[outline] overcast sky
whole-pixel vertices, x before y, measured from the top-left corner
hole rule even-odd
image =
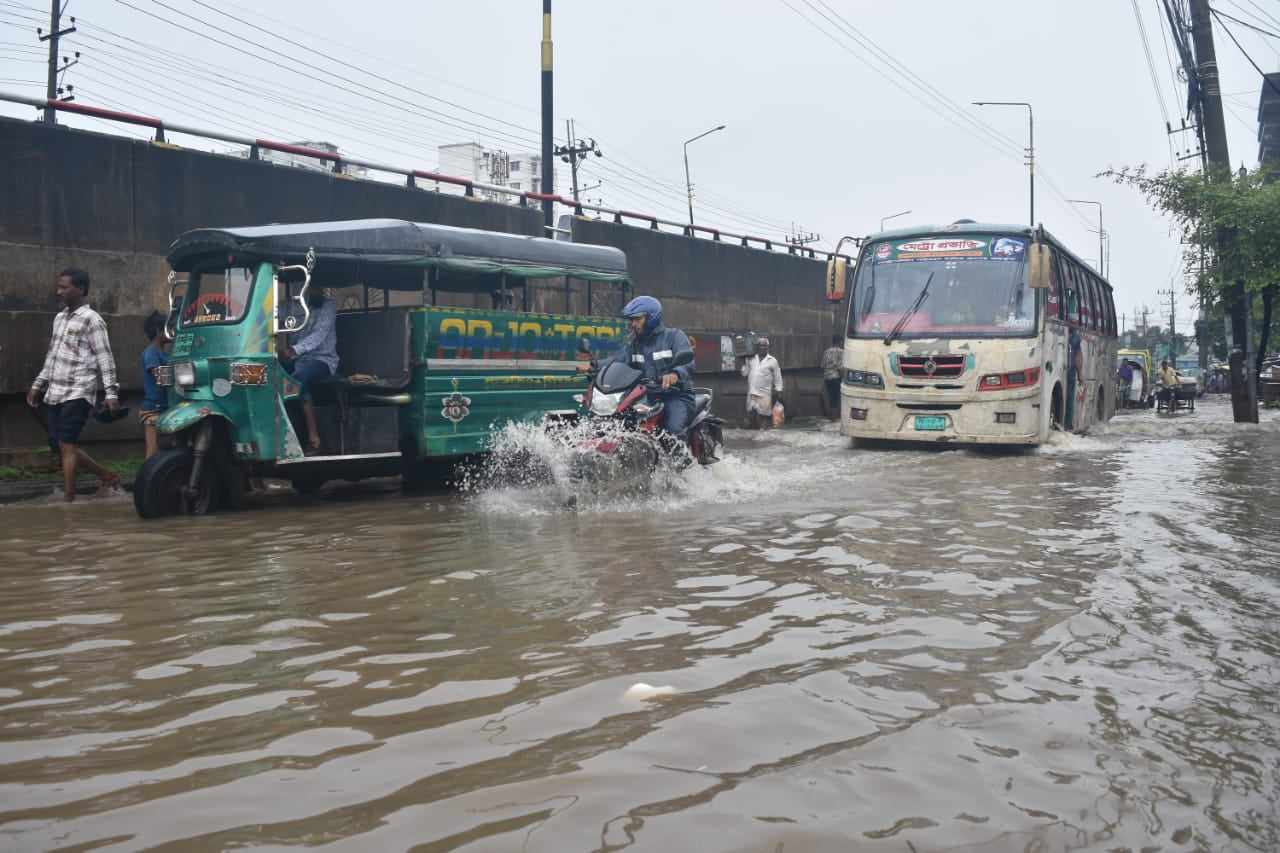
[[[1178,275],[1179,242],[1135,193],[1093,176],[1107,168],[1146,163],[1159,168],[1195,144],[1190,134],[1168,138],[1131,3],[1123,0],[981,0],[977,2],[833,0],[554,0],[557,137],[573,117],[580,135],[595,137],[606,156],[588,161],[582,180],[604,204],[684,219],[682,141],[720,123],[728,127],[689,146],[698,222],[775,238],[794,226],[821,234],[826,247],[841,235],[877,231],[881,217],[909,209],[893,226],[961,219],[1024,223],[1028,216],[1025,109],[969,106],[973,100],[1032,101],[1035,109],[1037,158],[1036,217],[1084,258],[1097,257],[1096,208],[1067,205],[1062,196],[1103,201],[1119,312],[1146,305],[1160,313],[1158,293]],[[80,30],[65,45],[83,56],[67,76],[83,103],[130,109],[185,123],[270,139],[328,139],[352,156],[418,168],[435,168],[437,144],[475,140],[514,152],[538,148],[540,4],[537,0],[457,0],[453,2],[274,0],[255,13],[246,0],[69,0]],[[40,97],[44,77],[33,29],[49,6],[40,0],[0,0],[0,89]],[[1255,165],[1259,77],[1220,29],[1216,34],[1233,164]],[[1174,79],[1155,0],[1139,0],[1162,97],[1175,123],[1182,114],[1186,89]],[[1280,1],[1218,0],[1220,10],[1280,33]],[[1280,70],[1280,41],[1232,24],[1236,36],[1265,71]],[[0,103],[3,114],[30,118],[32,109]],[[1179,324],[1193,317],[1189,300],[1180,295]],[[105,131],[108,125],[74,117],[67,123]],[[213,144],[185,137],[176,141],[206,149]],[[267,61],[254,42],[280,52]],[[264,34],[220,12],[272,31]]]

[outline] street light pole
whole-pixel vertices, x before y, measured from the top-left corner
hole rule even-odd
[[[1099,274],[1105,277],[1106,274],[1104,244],[1103,210],[1101,202],[1092,200],[1068,199],[1070,203],[1096,205],[1098,209],[1099,260]]]
[[[685,168],[689,218],[689,224],[691,227],[694,223],[692,200],[692,186],[690,177],[689,164],[687,150],[689,144],[710,134],[725,129],[726,126],[722,124],[704,132],[684,142],[684,164]]]
[[[1027,102],[994,102],[974,101],[973,105],[984,106],[992,105],[999,106],[1023,106],[1027,108],[1029,121],[1029,144],[1027,150],[1027,163],[1029,170],[1030,192],[1030,225],[1035,228],[1035,216],[1034,211],[1035,197],[1034,146],[1034,119],[1032,105]]]
[[[906,210],[895,214],[881,218],[880,223],[880,230],[882,233],[885,229],[885,223],[889,220],[906,215],[911,214],[913,210]]]

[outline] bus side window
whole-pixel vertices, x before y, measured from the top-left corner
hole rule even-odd
[[[1066,302],[1067,322],[1073,326],[1078,325],[1080,321],[1080,314],[1078,280],[1073,262],[1067,260],[1067,281]]]
[[[1054,253],[1049,269],[1050,286],[1047,290],[1047,296],[1046,319],[1062,320],[1062,288],[1061,261],[1058,255]]]
[[[1107,318],[1107,292],[1101,278],[1093,277],[1093,298],[1097,301],[1098,307],[1098,332],[1104,332],[1111,327],[1111,320]]]
[[[1118,333],[1113,294],[1111,288],[1108,286],[1105,291],[1109,315],[1109,323],[1108,332],[1110,336],[1115,337]]]
[[[1087,302],[1089,306],[1088,327],[1093,330],[1097,330],[1101,328],[1100,308],[1097,291],[1097,279],[1091,274],[1087,272],[1085,277]]]

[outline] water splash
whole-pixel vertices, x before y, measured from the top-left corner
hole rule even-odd
[[[720,462],[704,467],[695,464],[681,470],[664,461],[651,475],[620,482],[587,482],[575,476],[574,462],[579,444],[602,435],[623,440],[630,434],[619,425],[582,422],[550,432],[538,424],[510,424],[495,436],[490,454],[459,473],[459,488],[492,512],[545,514],[565,511],[592,512],[668,512],[696,504],[740,503],[767,497],[789,487],[810,482],[829,464],[797,465],[781,471],[722,449]],[[820,440],[814,446],[829,446],[832,437],[811,433],[807,437]]]

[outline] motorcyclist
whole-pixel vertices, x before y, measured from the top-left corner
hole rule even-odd
[[[694,397],[692,389],[692,362],[677,367],[671,364],[680,353],[693,351],[689,339],[683,331],[663,326],[662,305],[656,298],[646,295],[637,297],[628,302],[620,314],[629,321],[630,333],[629,343],[612,360],[623,361],[643,372],[645,379],[657,385],[649,392],[648,399],[663,401],[663,430],[671,436],[682,438],[694,415]]]

